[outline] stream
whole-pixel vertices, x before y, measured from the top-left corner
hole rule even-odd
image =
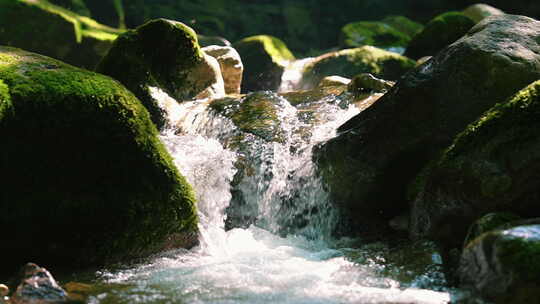
[[[178,250],[162,253],[140,263],[97,272],[97,282],[109,287],[89,297],[88,303],[346,303],[449,303],[451,296],[442,273],[440,257],[430,244],[422,243],[393,248],[383,244],[363,244],[361,240],[332,237],[332,232],[339,220],[320,181],[316,176],[312,160],[312,147],[333,137],[338,126],[359,112],[358,107],[338,105],[333,95],[317,102],[318,124],[308,124],[299,119],[299,110],[282,97],[275,95],[278,100],[279,117],[285,140],[281,142],[269,142],[253,136],[248,138],[249,144],[241,151],[224,148],[224,142],[239,131],[230,120],[209,109],[207,100],[178,103],[156,88],[153,93],[168,114],[169,126],[161,135],[178,168],[193,186],[197,195],[200,220],[200,245],[192,250]],[[249,225],[226,230],[228,207],[240,195],[242,202],[240,214],[250,220]],[[239,181],[233,182],[238,171],[237,161],[245,159],[254,168]],[[308,135],[298,131],[307,127],[311,130]]]

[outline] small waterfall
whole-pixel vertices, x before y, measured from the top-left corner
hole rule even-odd
[[[278,113],[282,134],[277,142],[243,132],[229,119],[212,110],[208,100],[189,101],[179,104],[158,89],[151,91],[169,115],[169,127],[160,135],[179,169],[193,186],[196,192],[200,217],[200,246],[189,251],[181,250],[163,253],[144,263],[111,272],[103,271],[100,275],[101,280],[114,285],[111,291],[98,294],[89,299],[90,303],[291,303],[396,303],[441,304],[450,302],[449,293],[418,289],[425,281],[435,285],[437,271],[431,270],[422,271],[407,282],[401,282],[408,272],[405,268],[390,268],[378,251],[373,252],[368,249],[343,248],[343,242],[334,242],[334,248],[328,241],[329,235],[337,219],[319,180],[315,176],[311,156],[312,146],[334,136],[336,128],[359,111],[356,107],[344,107],[337,98],[331,96],[307,105],[292,106],[287,100],[271,92],[260,93],[273,100]],[[243,202],[241,215],[251,219],[250,225],[225,230],[224,223],[229,215],[227,209],[239,193]],[[241,135],[243,139],[238,149],[229,140]],[[394,269],[400,276],[388,276],[388,269]]]

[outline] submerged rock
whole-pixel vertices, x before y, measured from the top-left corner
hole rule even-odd
[[[454,137],[485,111],[498,102],[503,101],[528,84],[540,77],[540,50],[536,41],[540,38],[540,22],[524,16],[503,15],[499,17],[487,19],[476,26],[464,37],[422,65],[411,71],[401,78],[393,88],[370,107],[340,127],[338,136],[320,147],[316,153],[319,169],[336,204],[344,209],[358,223],[368,220],[380,219],[385,222],[402,213],[408,208],[405,197],[408,184],[428,161],[449,145]],[[495,169],[493,177],[486,179],[486,188],[494,198],[510,186],[509,179]],[[511,159],[523,161],[530,159],[526,148],[522,156]],[[432,200],[425,199],[426,210],[434,209],[438,212],[438,207],[433,208]],[[465,232],[470,223],[448,219],[449,223],[461,223]],[[461,184],[476,190],[472,193],[477,193],[481,188],[466,182]],[[431,225],[420,222],[417,227],[423,231]],[[442,183],[455,181],[445,174]],[[475,162],[474,167],[483,166],[483,162]],[[454,224],[448,227],[453,231],[459,226]],[[518,204],[524,207],[529,203]],[[467,147],[479,147],[475,144]]]
[[[14,304],[43,304],[64,303],[68,302],[68,295],[65,290],[60,287],[49,271],[33,263],[27,263],[21,270],[21,281],[10,300]]]
[[[0,0],[0,45],[14,46],[56,58],[75,65],[89,69],[93,69],[110,48],[121,31],[98,23],[89,18],[78,15],[70,11],[42,0]]]
[[[521,304],[536,303],[540,301],[540,225],[528,225],[515,227],[507,230],[501,230],[485,233],[472,242],[465,248],[461,257],[459,272],[462,287],[470,287],[491,303],[500,304],[510,303]]]
[[[390,52],[371,46],[364,46],[359,48],[349,49],[328,53],[320,56],[316,58],[305,67],[301,82],[300,87],[304,89],[310,89],[316,86],[324,77],[334,75],[350,78],[361,73],[370,73],[380,78],[393,80],[398,78],[416,65],[414,61],[396,53]]]
[[[467,33],[470,28],[474,26],[476,22],[462,13],[458,12],[447,12],[436,17],[429,22],[422,31],[412,38],[404,54],[406,56],[417,59],[424,56],[431,56],[436,54],[445,47],[456,41]]]
[[[463,14],[468,17],[472,19],[473,21],[477,23],[484,19],[485,18],[491,16],[504,14],[504,12],[494,7],[487,4],[482,3],[479,3],[471,5],[464,10],[463,9]]]
[[[153,121],[159,128],[164,125],[163,113],[150,93],[149,87],[158,87],[179,101],[193,98],[199,95],[224,95],[223,81],[217,62],[210,56],[205,55],[200,49],[195,32],[190,28],[182,23],[163,19],[155,19],[121,35],[98,67],[96,71],[117,79],[137,96],[150,113]]]
[[[2,258],[14,265],[31,260],[66,267],[96,265],[145,255],[167,248],[193,246],[197,232],[197,218],[194,197],[190,186],[180,174],[159,138],[146,110],[133,94],[119,83],[106,76],[73,67],[53,59],[13,48],[0,47],[0,137],[2,141],[0,152],[0,182],[2,189],[0,204],[0,231],[11,231],[2,238]],[[8,265],[4,265],[2,271],[7,271]]]
[[[278,38],[266,35],[259,35],[242,39],[232,45],[237,50],[241,57],[244,67],[244,75],[242,85],[242,92],[246,92],[262,90],[277,90],[281,82],[281,78],[284,70],[291,60],[295,59],[294,55],[290,52],[285,43]]]
[[[419,181],[418,193],[412,205],[412,233],[414,237],[428,236],[450,248],[460,246],[465,236],[466,228],[476,219],[489,212],[511,212],[524,217],[540,217],[540,208],[537,203],[540,192],[540,178],[538,167],[540,135],[537,131],[539,127],[540,99],[540,81],[536,81],[513,96],[510,100],[498,104],[484,114],[475,122],[469,125],[431,166],[427,168]]]
[[[234,48],[227,46],[221,46],[213,45],[202,48],[203,52],[217,59],[219,63],[224,83],[224,89],[226,94],[240,94],[243,71],[243,65],[239,54]]]

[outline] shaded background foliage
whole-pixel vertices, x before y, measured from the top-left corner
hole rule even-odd
[[[526,15],[537,19],[540,18],[540,7],[535,0],[520,0],[516,1],[498,0],[473,1],[469,0],[350,0],[329,1],[311,0],[129,0],[53,0],[53,2],[82,11],[80,3],[84,1],[91,16],[100,22],[113,26],[124,23],[122,12],[118,12],[114,2],[122,2],[125,15],[125,25],[129,28],[133,28],[152,18],[162,17],[181,21],[193,27],[199,34],[221,36],[233,42],[245,37],[258,34],[269,34],[280,38],[298,55],[308,55],[337,46],[341,27],[350,22],[365,20],[379,20],[388,15],[402,15],[418,22],[425,23],[438,14],[451,10],[461,10],[471,4],[484,3],[497,7],[508,13]]]

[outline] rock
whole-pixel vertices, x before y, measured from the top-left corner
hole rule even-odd
[[[216,65],[213,58],[204,54],[199,47],[196,34],[192,29],[182,23],[163,19],[158,19],[149,21],[135,29],[122,34],[115,42],[112,48],[97,68],[98,72],[112,77],[118,80],[136,95],[151,114],[152,120],[159,128],[163,127],[165,121],[162,111],[150,93],[149,87],[158,87],[172,97],[179,101],[193,98],[205,91],[205,95],[212,92],[219,93],[224,92],[223,83],[221,76],[216,69]]]
[[[239,54],[234,48],[226,46],[220,46],[214,45],[202,48],[203,52],[217,59],[219,63],[221,69],[221,73],[225,84],[224,87],[226,94],[240,94],[243,70],[243,65]]]
[[[521,218],[514,214],[506,212],[492,212],[494,213],[489,213],[483,216],[477,220],[470,226],[463,244],[464,249],[468,244],[479,236],[487,232],[504,227],[509,223],[512,223],[513,221],[517,221]]]
[[[539,127],[538,116],[540,109],[540,81],[536,81],[516,94],[506,102],[499,103],[466,128],[432,165],[427,168],[419,184],[418,193],[412,205],[412,235],[416,237],[428,236],[448,248],[460,247],[465,237],[466,229],[474,220],[487,213],[494,212],[511,212],[523,217],[540,217],[540,209],[537,203],[540,192],[540,177],[537,173],[538,166],[536,161],[540,156],[537,148],[540,143],[540,134],[534,130]]]
[[[382,92],[386,92],[393,87],[395,83],[390,81],[386,81],[375,77],[369,73],[362,73],[353,77],[351,81],[348,86],[348,91],[356,94],[367,93]]]
[[[380,21],[391,26],[397,30],[411,37],[412,37],[419,33],[425,27],[421,24],[413,21],[408,18],[403,16],[398,16],[392,15],[384,18]]]
[[[122,31],[99,24],[90,18],[81,16],[42,0],[8,0],[0,1],[0,45],[14,46],[53,57],[84,68],[93,69],[112,45],[117,36]]]
[[[293,55],[282,41],[275,37],[263,35],[245,38],[233,44],[233,46],[239,53],[244,65],[244,75],[242,85],[242,92],[246,92],[262,90],[277,90],[281,82],[281,77],[285,68],[291,61],[295,59]]]
[[[397,231],[408,231],[409,225],[409,217],[410,217],[409,213],[405,213],[392,218],[388,223],[391,228]]]
[[[69,268],[80,266],[99,266],[105,263],[151,254],[166,247],[189,247],[194,245],[189,236],[197,235],[197,219],[195,202],[191,188],[175,167],[145,109],[135,96],[119,83],[109,77],[73,67],[56,60],[10,47],[0,47],[0,112],[0,137],[2,141],[0,156],[2,195],[0,202],[0,231],[11,231],[3,237],[2,257],[13,265],[38,259],[43,263]],[[182,244],[182,238],[189,240]]]
[[[8,286],[7,286],[4,284],[0,284],[0,302],[3,298],[3,297],[7,296],[9,294],[9,290]]]
[[[300,85],[301,89],[310,89],[317,85],[324,77],[334,75],[350,78],[361,73],[370,73],[380,78],[393,80],[398,78],[407,71],[415,66],[415,62],[407,58],[396,53],[390,52],[371,46],[365,46],[358,48],[342,50],[325,54],[318,57],[306,65],[304,69],[302,79]]]
[[[487,17],[491,16],[504,14],[504,12],[494,7],[487,4],[482,3],[478,3],[468,6],[464,11],[463,9],[463,14],[471,19],[476,23],[480,22],[482,20]]]
[[[464,250],[460,261],[459,274],[462,287],[468,287],[474,290],[490,303],[498,304],[509,303],[515,304],[536,303],[540,302],[540,288],[538,288],[540,280],[540,225],[530,225],[526,226],[520,226],[506,230],[501,230],[485,233],[468,245]]]
[[[22,276],[21,281],[11,298],[11,302],[14,304],[43,304],[64,303],[68,301],[67,293],[60,287],[48,270],[33,263],[27,263],[21,270],[21,274]]]
[[[417,59],[424,56],[431,56],[436,54],[445,47],[451,44],[466,34],[470,28],[474,26],[476,22],[462,13],[458,12],[447,12],[436,17],[426,24],[422,31],[412,38],[404,54],[405,56]]]
[[[503,101],[528,84],[540,77],[540,50],[536,41],[540,38],[540,22],[523,16],[503,15],[480,23],[467,35],[422,65],[404,75],[393,88],[370,107],[347,122],[338,129],[339,135],[318,148],[315,155],[319,170],[336,204],[359,223],[365,220],[383,219],[385,225],[388,220],[408,210],[406,199],[407,187],[423,167],[443,149],[449,146],[454,137],[485,111],[499,101]],[[463,234],[458,238],[460,247],[470,222],[448,220],[450,230],[463,229]],[[504,175],[496,174],[488,187],[508,187]],[[416,227],[422,231],[431,225],[419,220]],[[425,207],[432,210],[431,199],[425,199]],[[453,180],[447,174],[440,182]],[[474,218],[491,211],[487,210]],[[530,159],[524,156],[516,159]]]
[[[346,86],[350,83],[351,79],[339,76],[327,76],[322,79],[317,86],[317,87],[322,88],[320,87],[337,86],[343,85]]]
[[[216,36],[207,36],[199,34],[197,34],[199,44],[201,47],[216,46],[230,47],[232,45],[229,41],[222,37]]]
[[[432,58],[432,56],[426,56],[419,58],[416,62],[416,66],[418,66],[423,64]]]
[[[349,23],[343,27],[341,31],[340,44],[341,48],[353,48],[368,45],[378,47],[383,49],[396,48],[405,48],[411,39],[408,35],[398,30],[386,23],[374,21],[361,21],[359,22]]]

